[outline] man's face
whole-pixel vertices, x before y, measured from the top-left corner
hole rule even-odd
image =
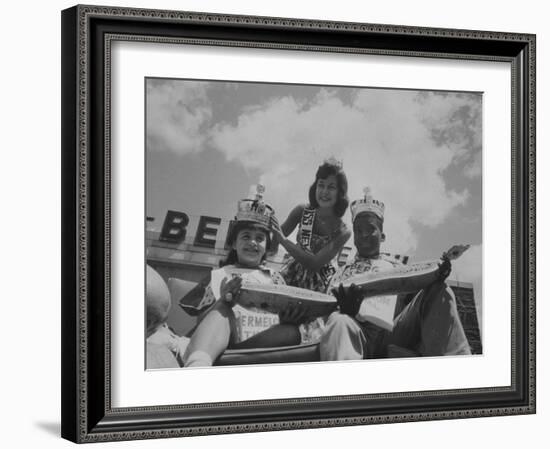
[[[378,255],[380,251],[380,243],[386,239],[381,229],[382,225],[380,219],[371,213],[363,213],[357,216],[353,224],[354,236],[354,241],[358,254],[363,257],[373,257]]]

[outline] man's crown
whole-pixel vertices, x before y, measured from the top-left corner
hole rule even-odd
[[[358,215],[365,212],[369,212],[375,215],[383,221],[384,219],[384,213],[385,207],[384,203],[373,198],[370,192],[370,188],[366,187],[364,190],[364,198],[356,200],[351,203],[350,208],[352,216],[352,223]]]
[[[238,209],[235,217],[236,221],[248,221],[260,224],[268,228],[270,227],[271,218],[275,212],[271,207],[263,201],[263,194],[265,191],[265,187],[259,183],[256,187],[256,191],[255,198],[251,199],[243,199],[238,202]]]

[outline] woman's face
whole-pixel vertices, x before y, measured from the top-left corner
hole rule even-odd
[[[236,251],[239,264],[248,267],[253,268],[259,266],[266,251],[267,239],[265,231],[253,228],[245,228],[238,233],[235,241],[233,247]]]
[[[335,175],[330,175],[326,178],[318,178],[316,186],[316,198],[317,202],[321,208],[333,208],[336,204],[338,200],[338,183],[337,179]]]

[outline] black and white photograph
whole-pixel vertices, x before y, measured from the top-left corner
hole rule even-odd
[[[7,387],[20,380],[28,395],[14,390],[14,410],[29,411],[21,397],[40,398],[29,407],[38,417],[42,403],[57,403],[61,437],[74,443],[157,440],[159,445],[182,444],[173,438],[185,437],[190,444],[254,446],[281,447],[313,443],[333,447],[350,440],[379,444],[464,447],[470,441],[513,448],[535,440],[541,428],[540,403],[549,395],[535,381],[546,360],[538,358],[536,318],[544,316],[544,301],[537,305],[537,263],[537,219],[536,146],[537,74],[544,79],[544,58],[536,57],[545,36],[541,18],[524,5],[511,13],[494,15],[494,8],[468,1],[450,12],[434,2],[358,5],[293,3],[288,11],[280,4],[192,2],[138,2],[113,6],[63,4],[56,16],[60,26],[41,16],[48,29],[57,30],[58,68],[61,82],[46,78],[60,109],[16,132],[15,149],[30,137],[50,133],[57,116],[60,152],[55,171],[42,160],[14,150],[32,173],[11,170],[24,183],[41,171],[46,178],[59,179],[60,213],[51,221],[44,212],[43,183],[30,184],[26,201],[14,184],[8,189],[21,211],[14,215],[10,242],[40,230],[43,244],[59,239],[61,266],[46,258],[46,271],[28,268],[36,249],[13,248],[8,254],[24,256],[8,263],[20,271],[22,280],[7,278],[22,291],[55,277],[62,297],[58,308],[41,300],[19,300],[15,290],[10,297],[33,307],[28,345],[8,338],[7,361],[17,367],[16,351],[33,365],[8,371]],[[56,439],[55,424],[43,421],[33,439],[43,441],[45,431]],[[25,54],[48,55],[41,37]],[[61,348],[55,371],[48,369],[52,347]],[[36,71],[26,66],[30,75],[16,71],[28,89]],[[14,440],[34,433],[13,425]],[[10,336],[19,336],[22,321],[16,319]],[[12,115],[29,105],[18,97]],[[61,224],[61,232],[48,230],[48,222]],[[58,390],[47,388],[49,371]]]
[[[483,354],[483,225],[482,218],[483,146],[482,142],[483,92],[377,88],[373,86],[344,86],[147,77],[144,81],[145,97],[145,312],[145,368],[149,370],[280,363],[305,363],[427,357],[475,357]]]

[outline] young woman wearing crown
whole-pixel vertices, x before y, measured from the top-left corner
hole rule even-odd
[[[341,218],[347,209],[349,202],[347,195],[347,179],[341,163],[332,158],[325,161],[318,169],[314,181],[309,190],[309,204],[300,204],[295,207],[281,226],[274,216],[272,220],[273,235],[276,242],[282,245],[290,255],[290,259],[281,270],[281,274],[288,285],[312,290],[325,293],[330,280],[335,271],[335,259],[351,235],[351,231],[346,226]],[[304,343],[316,338],[306,335],[312,333],[306,329],[301,328]],[[297,244],[287,238],[298,226]]]

